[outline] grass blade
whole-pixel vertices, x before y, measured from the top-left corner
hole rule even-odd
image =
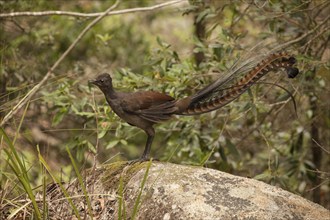
[[[124,197],[123,192],[123,187],[124,189],[123,184],[124,186],[123,181],[123,177],[121,174],[119,182],[118,194],[119,196],[118,207],[118,219],[121,220],[122,220],[123,214],[122,215],[123,203],[123,199]]]
[[[9,149],[4,149],[5,153],[6,153],[8,158],[7,160],[9,165],[22,185],[25,191],[30,199],[32,203],[32,205],[36,215],[36,218],[41,219],[41,213],[40,211],[34,195],[33,192],[27,173],[26,167],[24,165],[23,159],[20,158],[12,142],[9,138],[5,132],[3,128],[0,128],[0,133],[2,137],[9,147]]]
[[[52,178],[54,182],[56,182],[60,188],[66,199],[69,203],[73,210],[76,217],[80,220],[81,218],[77,209],[77,208],[73,202],[69,194],[59,179],[55,177],[52,173],[50,168],[40,153],[41,152],[38,152],[39,160],[43,165],[49,174]]]
[[[82,189],[88,206],[88,211],[91,218],[93,219],[93,215],[91,203],[85,186],[81,175],[78,169],[74,159],[68,147],[66,147],[66,150],[69,156],[74,169],[77,176],[77,178]]]
[[[139,209],[141,202],[140,204],[143,189],[144,189],[145,184],[148,176],[149,170],[151,166],[152,162],[152,160],[151,158],[147,165],[145,174],[144,175],[140,188],[140,190],[137,198],[135,202],[133,211],[131,219],[134,220]]]

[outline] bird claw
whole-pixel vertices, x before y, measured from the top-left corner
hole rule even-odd
[[[133,165],[137,163],[141,163],[149,161],[153,162],[154,161],[161,161],[158,159],[144,157],[140,157],[140,158],[134,160],[128,161],[127,160],[127,165]]]

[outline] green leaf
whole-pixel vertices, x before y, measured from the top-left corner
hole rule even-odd
[[[206,9],[204,10],[200,13],[198,15],[196,19],[196,22],[199,23],[211,12],[210,9]]]
[[[269,24],[269,27],[272,32],[276,31],[275,30],[276,21],[272,20]]]
[[[63,119],[63,117],[67,114],[68,110],[68,108],[64,107],[60,109],[54,116],[52,121],[52,125],[55,126],[59,124]]]
[[[227,157],[225,153],[224,148],[220,146],[219,151],[221,157],[223,161],[225,161],[227,164]]]
[[[238,151],[237,150],[236,146],[227,138],[226,141],[226,146],[228,149],[231,155],[235,156],[236,157],[240,157],[240,155]]]
[[[119,143],[119,140],[115,140],[111,141],[107,144],[106,149],[108,149],[112,148]]]
[[[102,130],[98,133],[97,138],[100,139],[104,137],[107,132],[107,131],[108,130],[104,129]]]
[[[96,152],[97,154],[96,149],[93,144],[88,141],[87,140],[87,145],[89,150],[93,153],[96,154]]]
[[[253,179],[260,180],[269,179],[267,178],[271,177],[270,172],[266,171],[266,172],[255,176]]]
[[[128,145],[128,142],[126,140],[122,139],[121,138],[120,143],[124,145]]]

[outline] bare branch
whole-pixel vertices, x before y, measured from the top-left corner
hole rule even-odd
[[[27,11],[29,12],[18,12],[4,13],[0,14],[0,18],[16,17],[29,16],[46,16],[59,15],[64,16],[83,17],[97,17],[103,14],[104,13],[82,13],[66,11],[51,11],[35,12],[31,12]],[[167,2],[152,6],[147,7],[143,7],[127,9],[120,10],[116,11],[108,12],[107,15],[108,16],[121,14],[139,12],[145,11],[149,11],[157,9],[168,6],[174,4],[187,1],[188,0],[173,0]]]
[[[275,51],[277,51],[287,47],[291,45],[299,42],[315,32],[322,26],[325,24],[327,24],[328,20],[330,19],[330,15],[328,15],[325,19],[314,28],[306,33],[297,38],[280,45],[273,49]]]
[[[75,40],[69,47],[54,64],[49,70],[41,81],[30,90],[13,108],[2,120],[0,125],[2,126],[26,104],[31,98],[41,87],[46,82],[53,72],[63,60],[72,50],[86,33],[96,24],[118,5],[118,0],[117,0],[114,5],[109,8],[104,12],[102,13],[95,19],[90,23],[84,29],[78,36]]]
[[[330,155],[330,151],[326,149],[324,148],[326,147],[324,147],[313,138],[312,137],[312,141],[326,153]]]

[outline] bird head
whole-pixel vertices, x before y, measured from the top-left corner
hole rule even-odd
[[[104,73],[98,76],[93,80],[90,80],[89,83],[93,84],[99,87],[102,91],[106,90],[110,88],[112,88],[112,79],[108,73]]]

